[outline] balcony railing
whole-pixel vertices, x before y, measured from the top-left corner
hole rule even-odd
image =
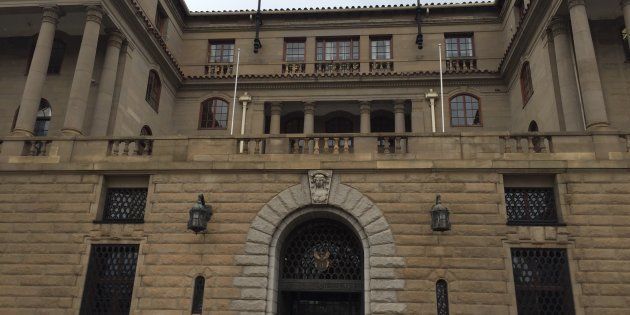
[[[323,137],[315,137],[293,138],[289,140],[290,150],[291,154],[311,154],[315,155],[324,154],[345,154],[353,152],[353,137],[341,136],[325,136]]]
[[[233,74],[234,72],[234,64],[230,63],[225,64],[221,63],[207,65],[205,65],[205,75],[212,77],[218,77],[229,76]]]
[[[552,152],[552,137],[543,135],[533,134],[520,136],[516,135],[503,137],[505,143],[505,147],[504,151],[507,153],[517,152],[515,153],[545,153]]]
[[[321,62],[315,64],[315,73],[331,73],[335,74],[358,73],[360,72],[360,63],[358,62],[348,61],[350,62]]]
[[[477,68],[477,59],[473,58],[456,58],[452,59],[447,59],[446,62],[446,70],[449,71],[459,71],[476,70]]]
[[[49,147],[53,141],[47,140],[32,140],[30,141],[25,141],[24,145],[23,156],[47,156],[49,152]]]
[[[306,64],[304,63],[286,63],[282,65],[282,73],[285,74],[304,74],[306,71]]]
[[[107,156],[151,156],[153,147],[153,140],[149,139],[130,139],[125,139],[109,140]]]
[[[394,72],[394,62],[392,61],[371,61],[369,67],[371,68],[369,68],[371,73],[383,73]]]

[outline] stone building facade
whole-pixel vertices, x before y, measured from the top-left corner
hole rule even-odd
[[[0,314],[630,314],[630,38],[630,0],[504,0],[459,4],[440,4],[286,10],[221,12],[190,12],[182,0],[0,0]],[[194,234],[187,224],[195,212],[212,208],[206,230]],[[445,88],[440,95],[440,70]]]

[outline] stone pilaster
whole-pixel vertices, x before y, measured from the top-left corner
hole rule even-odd
[[[367,134],[371,132],[371,116],[370,118],[371,110],[371,103],[368,101],[364,101],[360,103],[360,133],[365,134]]]
[[[123,42],[123,35],[117,30],[110,30],[109,35],[105,59],[99,82],[99,89],[92,121],[91,136],[106,136],[111,110],[114,90],[120,53]]]
[[[306,134],[313,134],[314,132],[314,123],[315,103],[313,102],[308,102],[304,103],[304,128],[303,133]]]
[[[600,76],[593,43],[585,4],[584,0],[569,0],[568,2],[575,49],[575,53],[577,65],[580,76],[580,86],[583,100],[587,129],[594,129],[607,128],[609,125]]]
[[[273,103],[271,106],[270,130],[270,134],[275,135],[280,134],[280,124],[281,118],[282,108],[280,103]]]
[[[46,78],[57,24],[60,16],[60,12],[57,6],[44,7],[42,21],[36,44],[25,85],[13,134],[20,136],[32,136],[36,119],[37,112],[41,101],[43,88]]]
[[[574,68],[568,22],[564,17],[555,17],[552,21],[550,27],[554,43],[554,52],[556,57],[558,74],[559,88],[562,104],[562,109],[567,131],[583,131],[583,124],[578,89]]]
[[[403,133],[406,131],[405,124],[405,101],[403,100],[398,100],[400,101],[395,101],[394,106],[395,128],[395,132],[398,133]]]
[[[82,129],[84,122],[92,77],[103,13],[102,9],[97,6],[88,6],[87,10],[85,26],[72,84],[62,132],[67,135],[83,135]]]

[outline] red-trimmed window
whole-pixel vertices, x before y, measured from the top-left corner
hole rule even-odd
[[[201,104],[200,112],[199,129],[227,129],[228,113],[228,103],[221,99],[216,98],[212,98],[205,101]]]
[[[318,39],[316,49],[316,61],[348,61],[352,60],[354,61],[359,60],[359,38],[355,38],[331,39],[325,38],[327,39]]]
[[[525,62],[521,69],[520,77],[521,89],[522,93],[523,107],[528,103],[534,92],[530,66],[529,62]]]
[[[479,99],[477,97],[467,94],[460,94],[450,99],[451,119],[451,126],[456,127],[477,127],[482,125],[481,116],[481,111]]]
[[[285,57],[285,62],[305,62],[305,39],[285,39],[285,51],[284,49]]]
[[[228,40],[226,41],[209,41],[209,46],[208,63],[234,63],[234,51],[235,45],[234,40]]]
[[[392,59],[392,41],[391,37],[376,37],[371,39],[371,60],[388,60]]]
[[[459,33],[455,34],[445,34],[446,54],[446,58],[470,58],[474,57],[473,34],[462,34]]]

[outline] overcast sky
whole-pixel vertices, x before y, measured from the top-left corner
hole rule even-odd
[[[262,0],[262,5],[263,9],[283,8],[327,7],[377,5],[411,4],[415,4],[416,0]],[[186,0],[189,9],[193,11],[231,10],[252,9],[256,9],[258,0]],[[445,2],[437,0],[422,0],[422,3],[439,2]],[[454,0],[448,2],[461,2]]]

